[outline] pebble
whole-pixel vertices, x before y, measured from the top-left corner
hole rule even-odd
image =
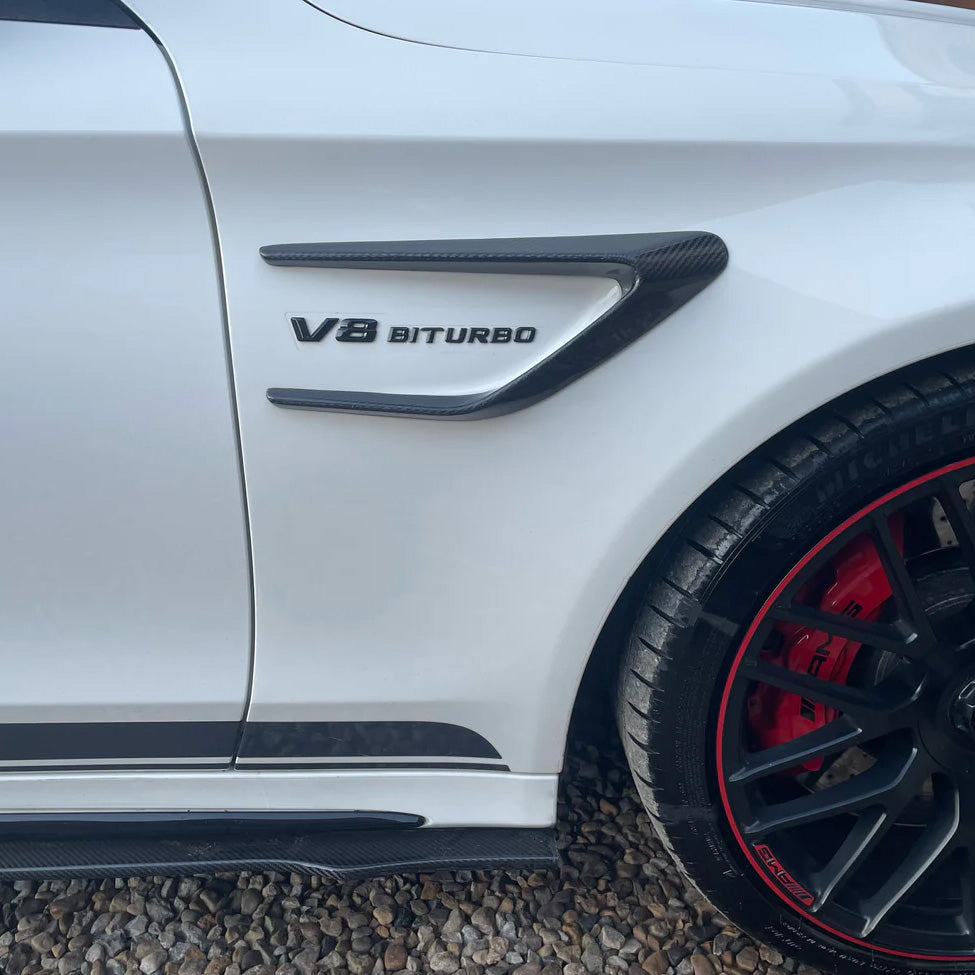
[[[406,967],[408,956],[406,947],[400,943],[390,943],[386,948],[383,957],[383,963],[384,967],[387,972],[394,972],[399,971]]]
[[[758,951],[762,960],[773,966],[779,966],[783,964],[784,958],[780,952],[770,946],[762,945]]]
[[[163,949],[157,949],[145,955],[140,962],[139,969],[145,975],[154,975],[162,969],[168,959],[168,953]]]
[[[322,975],[612,975],[821,975],[818,971],[746,937],[685,882],[662,848],[635,793],[618,748],[576,745],[569,756],[559,804],[561,863],[559,872],[445,871],[343,883],[295,874],[274,873],[93,881],[0,881],[0,971],[7,975]]]
[[[388,926],[392,924],[396,914],[388,907],[382,906],[374,908],[373,915],[377,923],[381,925]]]
[[[755,971],[761,957],[754,947],[748,946],[741,949],[736,956],[736,962],[739,968],[747,972],[751,972]]]
[[[240,904],[240,912],[245,915],[253,915],[262,902],[261,893],[253,888],[249,888],[243,892]]]
[[[459,966],[457,959],[447,951],[439,951],[431,955],[429,959],[429,967],[431,971],[441,973],[451,973],[456,972]]]

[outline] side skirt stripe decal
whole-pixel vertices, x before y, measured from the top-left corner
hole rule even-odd
[[[90,767],[179,766],[228,765],[234,753],[238,731],[238,722],[112,722],[94,723],[0,724],[0,766],[10,771],[25,771],[31,768],[51,770]],[[436,722],[410,721],[372,722],[262,722],[246,724],[238,758],[249,766],[263,762],[274,768],[305,767],[316,762],[332,768],[331,759],[400,758],[418,766],[441,767],[458,765],[452,758],[500,760],[498,751],[478,733],[460,726]],[[379,767],[374,763],[365,762],[361,767]]]
[[[500,754],[487,740],[472,730],[455,725],[436,722],[408,721],[382,722],[249,722],[246,726],[238,758],[298,758],[426,756],[500,759]]]
[[[275,836],[291,833],[312,834],[324,831],[418,828],[425,822],[423,817],[408,813],[369,811],[298,811],[276,812],[237,810],[228,812],[207,811],[199,812],[91,812],[69,813],[0,813],[0,843],[7,840],[48,839],[56,840],[94,838],[183,838],[212,836],[225,838],[236,833],[251,837],[263,833]]]
[[[346,762],[323,762],[312,760],[289,760],[285,763],[256,760],[239,761],[234,764],[243,771],[339,771],[364,770],[452,770],[510,772],[510,766],[499,763],[457,762],[453,761],[428,761],[405,759],[396,761]]]
[[[502,387],[483,393],[455,396],[416,395],[273,387],[266,391],[271,404],[294,408],[449,419],[478,419],[512,412],[550,396],[630,345],[704,288],[725,268],[729,255],[721,238],[707,232],[687,232],[569,237],[291,244],[261,246],[260,253],[265,262],[276,266],[598,276],[616,279],[624,294],[612,308],[559,349]]]
[[[0,724],[0,763],[28,762],[153,759],[187,759],[206,758],[226,761],[232,756],[238,729],[238,722],[144,722],[12,724]]]

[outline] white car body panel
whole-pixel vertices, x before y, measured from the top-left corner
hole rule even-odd
[[[555,820],[555,787],[576,690],[598,634],[627,581],[671,524],[725,470],[787,424],[847,390],[910,362],[973,342],[975,231],[975,28],[964,10],[951,22],[903,17],[903,2],[848,10],[711,0],[664,4],[616,4],[630,38],[649,38],[638,59],[582,18],[564,18],[551,38],[514,55],[453,48],[482,45],[468,35],[417,44],[358,29],[302,3],[136,1],[131,6],[163,44],[177,73],[213,202],[222,259],[255,568],[255,661],[249,721],[438,721],[470,728],[492,743],[510,772],[295,771],[114,775],[97,778],[100,801],[131,809],[176,787],[195,808],[255,808],[264,790],[284,809],[323,799],[333,808],[407,808],[436,822],[532,825]],[[724,275],[635,344],[549,399],[507,416],[461,423],[283,410],[266,402],[266,388],[285,385],[409,392],[474,392],[524,367],[542,349],[304,348],[288,327],[292,314],[369,316],[390,324],[505,325],[530,318],[548,343],[564,341],[614,299],[614,286],[579,279],[272,267],[261,261],[259,247],[287,242],[378,241],[641,233],[709,230],[725,240],[732,256]],[[69,804],[82,777],[22,777],[0,802],[19,809]],[[421,40],[443,5],[420,3],[395,16],[415,19]],[[700,47],[708,17],[725,24],[722,44]],[[393,17],[390,6],[362,4],[365,16]],[[558,21],[560,4],[537,5]],[[321,5],[345,17],[348,4]]]
[[[348,23],[385,36],[442,47],[507,54],[577,60],[830,76],[856,75],[881,61],[889,61],[889,48],[902,38],[912,63],[898,68],[888,63],[884,70],[910,84],[921,74],[949,72],[965,85],[965,66],[954,72],[958,38],[954,24],[975,25],[974,11],[909,0],[780,0],[666,0],[603,0],[596,6],[586,0],[567,0],[558,4],[500,0],[487,4],[472,0],[425,0],[421,3],[402,3],[397,0],[308,0],[313,6]],[[883,17],[844,18],[827,28],[818,7],[833,12],[880,13]],[[919,70],[916,53],[924,50],[926,65]],[[813,41],[821,37],[828,47]]]
[[[133,810],[222,812],[229,810],[300,812],[311,810],[384,810],[392,803],[417,808],[422,804],[426,825],[434,827],[499,827],[511,825],[513,809],[518,811],[518,826],[541,827],[551,824],[559,777],[490,772],[391,769],[383,771],[304,772],[292,771],[273,772],[240,770],[91,772],[43,776],[6,773],[3,777],[4,790],[0,797],[0,811],[7,813],[55,813],[65,811],[122,813]]]
[[[238,720],[244,705],[250,666],[249,565],[217,270],[203,192],[170,73],[151,39],[139,31],[0,21],[0,42],[6,52],[0,70],[0,290],[7,325],[0,388],[0,446],[5,470],[0,482],[0,649],[4,665],[0,717],[3,723]]]

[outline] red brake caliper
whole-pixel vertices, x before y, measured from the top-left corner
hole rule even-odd
[[[874,621],[892,594],[888,579],[870,536],[861,535],[844,548],[832,562],[833,580],[826,588],[819,602],[820,610]],[[836,710],[821,703],[766,684],[757,684],[748,698],[748,719],[757,748],[764,749],[787,742],[825,725],[837,716]],[[862,644],[801,625],[781,622],[775,626],[782,638],[777,649],[762,653],[766,658],[792,670],[837,683],[844,683]],[[897,547],[903,552],[903,518],[896,516],[889,522]],[[801,771],[819,771],[823,758],[815,758],[791,770],[792,775]]]

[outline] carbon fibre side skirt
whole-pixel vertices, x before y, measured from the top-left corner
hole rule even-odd
[[[268,815],[256,813],[210,814],[86,814],[42,817],[0,815],[0,879],[89,878],[156,875],[180,876],[200,872],[273,870],[318,875],[341,881],[393,873],[455,869],[547,868],[556,866],[555,830],[539,828],[415,828],[421,819],[403,814],[352,812]]]

